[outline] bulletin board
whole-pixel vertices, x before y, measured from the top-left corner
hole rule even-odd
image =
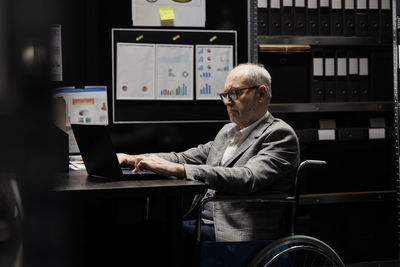
[[[224,105],[217,94],[224,90],[225,79],[229,72],[237,63],[237,31],[174,30],[154,29],[112,29],[112,72],[113,78],[112,103],[113,123],[156,123],[189,122],[225,121],[229,119]]]

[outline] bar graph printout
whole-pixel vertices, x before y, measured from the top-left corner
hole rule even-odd
[[[157,62],[157,89],[156,98],[160,100],[193,100],[193,49],[193,45],[167,45],[159,44],[156,46]]]
[[[225,80],[229,72],[233,67],[233,46],[228,46],[196,45],[196,99],[201,100],[205,100],[220,99],[218,93],[223,91],[224,89]]]
[[[155,86],[155,80],[154,76],[155,70],[155,44],[145,44],[123,43],[117,43],[116,78],[116,98],[119,100],[129,100],[138,99],[143,100],[156,98],[154,90]]]

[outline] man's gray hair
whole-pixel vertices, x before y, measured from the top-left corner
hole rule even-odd
[[[237,66],[238,67],[246,66],[249,68],[245,68],[248,70],[246,74],[245,75],[246,82],[248,86],[252,86],[265,85],[267,88],[268,102],[269,104],[272,97],[271,82],[271,76],[269,73],[262,64],[248,63],[242,63]]]

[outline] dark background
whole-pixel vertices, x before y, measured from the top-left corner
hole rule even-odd
[[[25,214],[23,226],[19,216],[14,216],[15,196],[4,193],[0,194],[0,221],[9,235],[0,240],[0,265],[5,266],[17,255],[18,245],[24,231],[25,261],[28,266],[74,266],[78,263],[91,265],[91,257],[106,252],[106,247],[129,244],[134,240],[141,240],[151,246],[158,236],[163,236],[163,227],[157,222],[155,234],[146,238],[128,230],[138,221],[137,213],[130,213],[132,207],[122,199],[116,199],[112,202],[76,199],[72,202],[57,201],[44,190],[51,185],[57,163],[54,150],[60,145],[55,141],[51,121],[51,88],[66,86],[107,85],[111,105],[112,74],[111,69],[111,28],[132,28],[131,15],[131,1],[79,0],[34,0],[0,0],[0,70],[2,75],[0,81],[0,120],[3,126],[0,136],[2,151],[0,169],[0,192],[10,192],[10,179],[19,181]],[[309,192],[346,192],[396,189],[392,111],[341,112],[287,113],[273,114],[291,124],[301,139],[301,159],[322,159],[328,162],[328,168],[311,175],[304,188]],[[333,247],[346,262],[397,258],[397,240],[396,203],[394,199],[387,201],[380,201],[307,206],[301,209],[300,233],[304,233],[320,238]],[[109,113],[110,127],[113,140],[118,152],[137,153],[167,151],[181,151],[212,140],[224,123],[113,124]],[[271,72],[273,83],[273,103],[286,102],[309,102],[310,66],[311,54],[263,54],[260,59]],[[207,10],[206,27],[201,29],[224,30],[236,30],[238,43],[238,63],[247,62],[247,1],[207,0],[206,4]],[[390,100],[392,87],[391,68],[391,47],[381,48],[372,48],[370,83],[374,89],[372,100]],[[46,54],[40,51],[47,51],[47,31],[50,24],[62,24],[63,81],[48,83]],[[334,141],[318,141],[315,137],[321,119],[335,119],[338,130],[338,139]],[[386,140],[368,140],[364,135],[369,126],[369,119],[376,117],[384,118],[387,125]],[[29,45],[35,46],[35,61],[30,63],[21,60],[22,51]],[[349,135],[347,130],[362,129],[361,134]],[[156,247],[155,253],[163,253],[162,249]],[[94,243],[97,247],[87,250]]]

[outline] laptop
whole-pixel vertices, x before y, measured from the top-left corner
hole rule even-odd
[[[106,125],[93,125],[71,124],[71,127],[81,154],[87,173],[91,176],[112,179],[161,179],[164,177],[147,170],[135,173],[132,173],[132,169],[126,168],[121,168],[111,139]]]

